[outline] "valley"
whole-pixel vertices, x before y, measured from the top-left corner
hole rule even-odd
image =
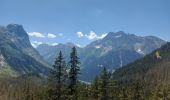
[[[0,99],[6,98],[2,100],[48,100],[53,100],[52,98],[59,100],[100,100],[151,100],[155,98],[169,98],[169,84],[170,47],[170,43],[167,43],[163,40],[153,36],[148,36],[142,37],[131,34],[128,34],[122,31],[114,33],[112,32],[108,33],[103,39],[97,40],[84,47],[79,47],[72,43],[60,44],[53,46],[46,44],[41,44],[35,48],[30,43],[29,38],[22,25],[14,24],[8,24],[10,25],[0,27],[0,75],[0,86],[2,90],[0,92]],[[36,89],[41,88],[38,90]]]

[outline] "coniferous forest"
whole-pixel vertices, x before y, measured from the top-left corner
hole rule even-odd
[[[84,82],[80,80],[79,80],[78,76],[81,74],[80,71],[80,60],[77,54],[76,48],[74,46],[70,54],[70,58],[69,62],[65,62],[65,60],[62,54],[61,50],[57,57],[55,61],[53,67],[46,78],[42,78],[42,76],[35,74],[32,73],[23,75],[19,77],[15,78],[6,77],[1,78],[0,85],[0,100],[170,100],[170,86],[168,83],[164,82],[159,82],[155,83],[147,80],[138,78],[139,79],[123,80],[115,80],[114,75],[105,68],[107,67],[103,67],[101,73],[97,76],[95,78],[91,83]],[[168,52],[169,50],[170,44],[166,44],[168,45],[161,47]],[[160,55],[161,51],[161,48],[159,54],[158,55],[158,51],[155,51],[155,56]]]

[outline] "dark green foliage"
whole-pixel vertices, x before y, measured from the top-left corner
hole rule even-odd
[[[119,96],[119,94],[118,89],[119,91],[116,81],[112,80],[110,76],[110,74],[106,69],[105,67],[104,67],[100,74],[100,76],[96,76],[95,80],[94,81],[91,85],[91,90],[90,88],[91,94],[91,98],[94,100],[117,100]]]
[[[133,94],[134,92],[133,96],[133,100],[143,100],[143,87],[141,81],[135,81],[133,85],[133,89],[134,91]]]
[[[120,89],[119,91],[117,83],[115,80],[109,79],[108,86],[108,94],[110,98],[110,100],[117,100],[119,97],[119,93]]]
[[[62,100],[64,98],[63,94],[65,89],[64,88],[66,85],[65,86],[66,82],[66,77],[67,75],[66,70],[66,66],[65,62],[63,58],[63,57],[61,50],[57,58],[56,59],[55,64],[54,62],[53,68],[50,73],[49,80],[49,92],[48,90],[49,94],[49,100]]]
[[[108,100],[109,99],[108,94],[108,88],[109,90],[108,86],[109,78],[108,73],[106,68],[104,67],[102,72],[101,73],[100,80],[101,78],[101,84],[100,82],[101,86],[100,89],[101,95],[100,93],[101,97],[101,100]]]
[[[69,77],[69,89],[70,89],[69,93],[72,97],[73,95],[74,100],[77,100],[77,91],[78,93],[77,89],[78,75],[80,70],[79,63],[80,65],[79,59],[77,55],[77,52],[75,46],[74,48],[73,46],[72,51],[70,55],[69,68],[70,66]]]
[[[99,98],[99,92],[100,94],[99,85],[99,77],[97,75],[95,79],[94,80],[94,81],[91,86],[91,96],[94,100],[98,100]]]

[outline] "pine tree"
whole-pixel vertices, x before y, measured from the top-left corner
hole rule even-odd
[[[49,100],[62,100],[62,94],[63,92],[62,88],[65,82],[66,76],[66,71],[65,62],[61,51],[60,50],[58,57],[57,57],[53,66],[53,68],[50,73],[49,79],[49,83],[50,87],[48,91],[49,93]]]
[[[91,90],[91,96],[94,100],[98,100],[99,98],[99,91],[100,93],[99,88],[99,78],[100,77],[96,76],[92,85]]]
[[[128,93],[127,92],[128,88],[126,87],[122,87],[121,90],[121,100],[129,100],[128,97]],[[128,92],[130,92],[129,90]]]
[[[137,80],[138,81],[135,81],[134,85],[134,89],[133,94],[134,92],[133,99],[134,100],[143,100],[143,89],[142,91],[143,87],[143,85],[142,87],[141,81]]]
[[[108,73],[105,67],[104,67],[101,73],[101,77],[100,75],[101,81],[101,85],[100,89],[101,95],[101,100],[109,100],[108,91],[108,84],[109,78]]]
[[[80,64],[79,59],[77,55],[77,51],[75,47],[74,48],[73,46],[72,51],[70,55],[70,59],[69,64],[70,68],[69,75],[69,89],[70,91],[69,92],[70,96],[74,98],[74,100],[77,100],[77,90],[76,92],[78,78],[78,74],[81,74],[79,73],[80,69],[79,64]]]
[[[90,89],[89,91],[90,87],[88,86],[91,86],[85,83],[79,82],[78,89],[77,88],[78,92],[78,100],[89,100],[89,95],[92,93],[90,92],[89,94]]]
[[[115,80],[111,79],[110,79],[108,83],[108,92],[110,93],[108,93],[111,100],[117,100],[119,97],[119,93],[118,95],[119,90],[117,84],[117,82]]]

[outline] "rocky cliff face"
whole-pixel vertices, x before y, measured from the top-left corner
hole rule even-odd
[[[20,74],[29,73],[33,72],[34,73],[38,73],[43,74],[47,73],[49,65],[45,63],[40,55],[31,45],[29,39],[29,37],[22,26],[20,25],[14,24],[10,24],[5,27],[3,26],[0,27],[0,49],[1,61],[1,65],[2,65],[9,68],[11,70],[15,72],[19,75]]]

